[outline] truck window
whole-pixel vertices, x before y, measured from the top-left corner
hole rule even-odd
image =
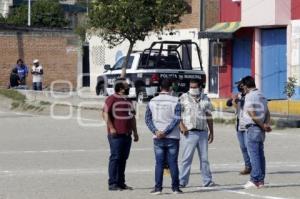
[[[142,57],[139,68],[145,68],[150,69],[148,68],[155,69],[181,69],[181,65],[179,60],[176,54],[162,55],[159,57],[156,55],[152,55],[148,57],[147,53],[146,55],[145,53]]]
[[[122,69],[122,66],[124,62],[126,57],[123,57],[119,59],[113,67],[112,71],[113,70],[118,70]],[[129,59],[128,66],[127,64],[127,69],[130,69],[132,67],[133,59],[134,61],[134,56],[130,56]]]

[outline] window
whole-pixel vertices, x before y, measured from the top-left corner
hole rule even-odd
[[[121,57],[113,67],[113,70],[118,70],[122,69],[122,66],[124,62],[126,57],[122,57],[122,59]],[[134,58],[135,57],[131,56],[130,55],[127,67],[127,69],[130,69],[132,65]]]
[[[225,44],[223,42],[219,42],[215,41],[217,42],[212,42],[211,55],[211,65],[214,66],[224,66],[225,64]]]

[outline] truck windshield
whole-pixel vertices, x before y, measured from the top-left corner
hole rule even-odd
[[[122,66],[124,62],[126,57],[123,57],[119,59],[113,67],[112,70],[118,70],[122,69]],[[129,69],[132,67],[133,59],[134,61],[134,56],[130,56],[129,59],[128,64],[126,68]]]

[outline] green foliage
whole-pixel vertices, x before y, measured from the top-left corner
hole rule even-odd
[[[0,24],[6,23],[6,19],[0,14]]]
[[[13,100],[17,102],[21,102],[21,103],[25,102],[26,98],[24,95],[17,91],[12,89],[0,89],[0,95],[4,96]]]
[[[108,43],[111,48],[122,43],[123,41],[128,40],[130,44],[124,64],[123,62],[121,77],[125,77],[129,58],[135,43],[139,40],[144,41],[150,32],[154,31],[158,32],[163,30],[168,25],[179,23],[182,15],[186,12],[188,5],[185,0],[94,0],[91,2],[89,16],[90,26]]]
[[[8,16],[7,20],[6,20],[8,24],[18,25],[18,26],[22,25],[26,25],[27,23],[28,14],[28,10],[27,6],[23,5],[22,5],[18,7],[13,9],[11,13]]]
[[[131,43],[134,43],[139,40],[144,40],[150,31],[160,31],[166,26],[172,24],[180,23],[180,18],[185,12],[187,8],[187,3],[183,0],[94,0],[91,4],[89,15],[91,26],[100,30],[99,35],[113,47],[121,43],[126,39]]]
[[[64,13],[60,5],[58,0],[38,0],[32,3],[31,16],[31,22],[32,26],[41,27],[65,27],[68,23],[64,17]],[[28,21],[28,9],[27,5],[21,5],[20,7],[14,8],[7,18],[7,23],[17,25],[27,25]]]
[[[287,81],[284,89],[284,93],[288,96],[286,97],[291,98],[295,93],[295,89],[297,81],[296,78],[292,77],[289,77],[288,79],[288,83]]]

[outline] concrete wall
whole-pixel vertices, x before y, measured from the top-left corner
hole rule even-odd
[[[53,81],[60,80],[69,81],[75,89],[79,86],[77,83],[77,74],[80,73],[81,66],[78,66],[78,62],[82,59],[79,51],[81,50],[78,44],[78,37],[71,32],[67,31],[60,31],[36,29],[7,29],[1,28],[0,33],[0,87],[6,87],[9,81],[9,76],[12,69],[15,65],[18,58],[20,58],[24,60],[27,66],[31,68],[33,59],[39,59],[44,68],[44,86],[49,87]],[[32,77],[30,73],[27,82],[31,88]]]
[[[291,19],[291,1],[289,0],[263,0],[265,1],[257,0],[243,0],[242,3],[242,15],[241,13],[242,19],[242,26],[247,27],[263,26],[274,25],[286,25],[288,24],[290,19]]]
[[[290,53],[288,57],[290,61],[289,63],[288,70],[288,77],[294,77],[297,79],[297,83],[296,94],[295,98],[300,99],[300,20],[292,20],[290,26],[290,33],[288,39],[290,44],[288,48]]]
[[[89,41],[90,49],[90,71],[91,79],[90,83],[91,91],[94,91],[96,86],[97,80],[97,76],[103,73],[104,69],[104,64],[108,64],[113,65],[120,56],[126,55],[129,45],[126,41],[120,45],[114,48],[110,49],[102,40],[102,39],[96,36],[92,36]],[[202,51],[202,55],[203,65],[207,72],[208,60],[208,40],[203,40],[199,42],[198,37],[198,29],[183,29],[181,30],[176,30],[172,31],[176,34],[170,35],[168,31],[161,35],[152,34],[144,41],[140,41],[134,46],[134,50],[143,50],[150,47],[150,46],[153,41],[158,41],[159,39],[164,40],[178,41],[179,40],[191,40],[199,44]],[[199,65],[197,55],[194,48],[193,50],[193,65],[195,66]]]

